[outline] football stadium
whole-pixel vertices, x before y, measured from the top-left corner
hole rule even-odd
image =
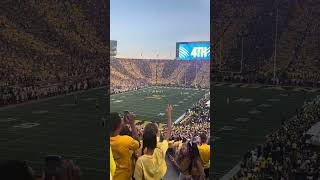
[[[319,3],[312,1],[281,0],[271,1],[255,0],[257,1],[226,1],[215,4],[218,11],[213,15],[217,22],[215,26],[217,37],[213,52],[215,57],[211,69],[212,78],[211,87],[213,91],[213,115],[214,125],[211,140],[213,147],[213,174],[215,179],[319,179],[319,134],[320,104],[319,47]]]
[[[182,146],[187,145],[189,141],[202,146],[209,146],[207,141],[210,137],[210,117],[209,113],[210,107],[209,75],[210,73],[209,42],[197,42],[180,42],[176,43],[176,59],[140,59],[112,58],[110,65],[110,75],[111,87],[110,106],[111,112],[116,112],[125,118],[125,112],[128,111],[134,115],[134,125],[127,125],[121,126],[120,132],[120,136],[124,136],[128,135],[134,138],[134,129],[137,129],[137,140],[143,142],[144,133],[150,124],[157,124],[159,129],[160,139],[159,145],[166,142],[161,140],[169,130],[167,104],[172,105],[173,110],[171,116],[172,131],[169,138],[168,151],[165,156],[165,161],[167,169],[164,175],[163,179],[179,179],[179,170],[170,159],[170,156],[178,161],[178,155]],[[110,143],[113,155],[117,168],[124,165],[116,158],[122,156],[118,149],[120,145],[113,139],[121,137],[117,136],[110,136]],[[141,158],[141,149],[132,150],[128,149],[133,152],[132,159],[132,163],[138,163],[137,159]],[[204,153],[199,147],[199,151],[201,155],[207,153],[207,159],[206,170],[209,174],[208,162],[209,164],[210,150]],[[114,179],[121,178],[120,170],[114,174]],[[202,143],[200,139],[201,134],[205,134],[205,139]],[[187,160],[191,154],[182,156]],[[137,164],[133,170],[136,177]],[[110,131],[114,130],[111,124]],[[204,176],[206,175],[204,170],[202,170]],[[206,167],[201,164],[201,168]],[[198,155],[199,160],[202,158]],[[116,51],[117,48],[112,48]],[[202,172],[198,169],[199,173]]]
[[[108,153],[110,158],[110,178],[116,180],[137,179],[158,179],[168,180],[181,179],[209,179],[210,154],[210,56],[209,1],[174,1],[170,0],[156,1],[141,0],[137,1],[119,1],[115,0],[110,2],[112,7],[110,15],[111,23],[110,30],[111,44],[110,79],[110,106],[109,131],[110,145]]]
[[[39,2],[31,1],[13,1],[1,1],[0,24],[1,28],[0,39],[0,149],[1,179],[28,179],[19,170],[31,167],[37,179],[41,179],[41,175],[45,172],[48,164],[57,162],[57,158],[61,155],[64,165],[63,173],[72,172],[72,178],[91,179],[105,179],[106,173],[105,130],[102,124],[106,114],[106,86],[108,64],[109,42],[106,37],[107,30],[101,18],[105,11],[102,1],[55,1],[47,0]],[[17,169],[6,172],[5,166],[10,166]],[[49,154],[55,158],[46,163],[46,158]]]

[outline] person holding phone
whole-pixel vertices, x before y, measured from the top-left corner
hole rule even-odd
[[[170,138],[172,129],[172,122],[171,115],[173,110],[172,105],[168,105],[167,109],[168,117],[168,128],[164,140],[160,143],[157,142],[157,136],[158,128],[155,123],[150,123],[145,126],[143,136],[143,141],[142,156],[139,157],[136,163],[134,174],[135,180],[159,180],[163,178],[166,172],[166,166],[165,157],[168,147],[168,139]]]
[[[118,113],[114,112],[110,112],[110,146],[112,150],[113,157],[116,164],[116,170],[113,178],[117,180],[128,180],[132,179],[132,175],[133,171],[132,166],[132,152],[136,151],[139,148],[140,144],[138,140],[138,135],[137,130],[135,126],[134,116],[128,112],[125,112],[123,118],[120,117]],[[120,135],[121,129],[128,123],[131,127],[132,133],[132,137],[125,135]]]
[[[171,162],[177,169],[180,173],[179,176],[179,180],[192,180],[190,179],[197,180],[204,180],[205,178],[205,173],[202,165],[201,162],[199,151],[197,145],[191,141],[184,143],[181,148],[178,152],[175,159],[174,157],[169,155],[169,159]]]

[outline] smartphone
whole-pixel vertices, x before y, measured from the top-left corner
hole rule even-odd
[[[56,179],[61,179],[62,175],[62,160],[61,156],[55,155],[50,155],[45,158],[45,180],[52,180],[53,178]]]

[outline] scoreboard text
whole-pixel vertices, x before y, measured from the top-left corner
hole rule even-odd
[[[177,43],[176,52],[177,52],[176,57],[177,59],[182,60],[210,60],[210,42],[187,42],[185,43]]]

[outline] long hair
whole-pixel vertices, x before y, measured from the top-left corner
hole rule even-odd
[[[143,134],[143,142],[142,151],[142,155],[144,154],[144,150],[145,148],[154,149],[157,147],[157,136],[158,130],[157,126],[153,123],[150,123],[145,126]]]
[[[198,144],[192,143],[191,141],[187,143],[188,150],[191,161],[191,162],[188,169],[188,170],[191,175],[192,168],[194,164],[194,162],[195,162],[199,159],[200,155],[197,145]]]
[[[115,132],[114,131],[118,128],[119,128],[120,125],[122,121],[120,116],[119,113],[115,112],[111,112],[110,115],[110,122],[109,120],[110,128],[110,132],[111,134]]]

